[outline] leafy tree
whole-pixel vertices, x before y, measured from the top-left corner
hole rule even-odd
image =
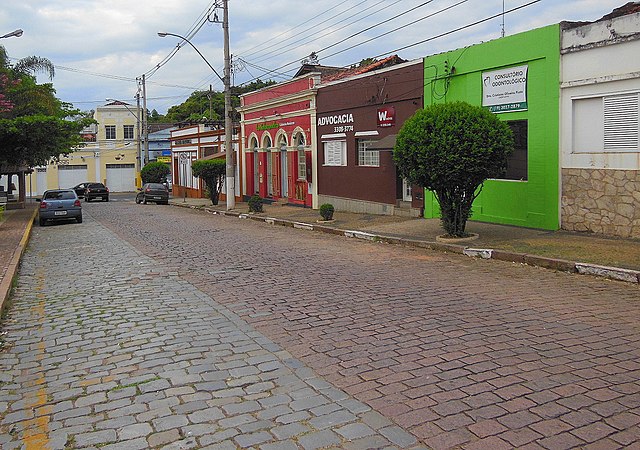
[[[166,179],[167,175],[171,173],[170,167],[166,163],[155,161],[157,162],[151,162],[144,166],[141,171],[141,178],[143,183],[163,183]]]
[[[68,154],[75,148],[83,145],[80,131],[91,123],[95,123],[94,119],[83,116],[79,110],[72,109],[70,104],[62,102],[55,97],[55,91],[52,84],[48,83],[39,85],[32,74],[36,72],[44,72],[53,78],[54,70],[51,62],[43,58],[31,57],[20,60],[13,67],[9,63],[5,49],[0,46],[0,165],[19,165],[34,166],[47,164],[52,158],[56,158],[61,154]]]
[[[418,111],[404,123],[398,135],[393,155],[400,174],[411,182],[434,192],[440,206],[442,225],[448,235],[458,237],[466,236],[465,229],[467,220],[471,215],[473,202],[480,193],[485,180],[502,176],[506,170],[507,158],[513,149],[513,137],[509,126],[494,114],[483,108],[462,102],[444,104],[437,104]]]
[[[173,122],[171,123],[184,122],[224,121],[224,92],[204,90],[206,91],[194,91],[184,103],[170,107],[166,115],[162,116],[154,110],[149,115],[149,122]],[[275,81],[270,81],[264,82],[258,79],[257,80],[244,86],[232,88],[231,105],[234,110],[240,106],[239,95],[254,91],[275,84]],[[234,114],[234,120],[239,120],[239,114]]]
[[[208,160],[197,160],[192,163],[192,172],[194,176],[202,179],[205,183],[208,195],[211,200],[213,205],[218,205],[219,197],[226,174],[226,161],[223,159],[210,159]]]

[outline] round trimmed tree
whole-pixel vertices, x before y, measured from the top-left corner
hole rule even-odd
[[[496,115],[486,109],[463,102],[432,105],[418,111],[404,123],[397,137],[393,155],[400,174],[411,182],[432,191],[440,206],[442,225],[447,235],[454,237],[465,237],[466,223],[472,213],[472,204],[480,193],[485,179],[501,177],[506,172],[507,158],[513,150],[513,135],[508,125],[498,119]]]
[[[165,163],[156,161],[154,162],[150,162],[142,168],[141,173],[141,178],[143,183],[163,183],[166,179],[167,175],[171,174],[171,168]]]
[[[193,176],[200,178],[205,182],[207,192],[211,200],[213,205],[218,205],[219,197],[226,175],[226,161],[223,159],[210,159],[208,160],[197,160],[192,162],[192,172]]]

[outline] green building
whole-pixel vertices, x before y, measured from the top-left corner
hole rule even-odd
[[[516,139],[516,150],[510,158],[507,173],[503,179],[487,180],[479,197],[474,201],[472,220],[554,230],[559,229],[560,175],[559,156],[559,105],[560,29],[558,24],[545,27],[425,58],[425,106],[437,103],[460,101],[489,108],[510,125]],[[427,190],[425,197],[425,218],[439,217],[439,209],[434,195]]]

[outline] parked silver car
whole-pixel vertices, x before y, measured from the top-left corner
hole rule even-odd
[[[54,190],[48,190],[44,192],[42,199],[37,199],[40,201],[39,212],[39,222],[40,226],[44,226],[49,219],[53,221],[75,219],[78,223],[82,223],[82,210],[81,203],[76,193],[73,189],[56,189]]]

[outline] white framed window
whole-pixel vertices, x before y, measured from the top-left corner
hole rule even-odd
[[[105,125],[105,131],[106,139],[111,140],[115,140],[116,138],[116,126],[114,125]]]
[[[357,139],[358,157],[358,165],[360,166],[379,167],[380,165],[379,150],[372,150],[368,148],[377,141],[376,140],[370,139]]]
[[[634,92],[572,99],[572,119],[573,123],[572,136],[573,143],[572,148],[572,153],[604,153],[615,152],[619,153],[640,151],[640,93]]]
[[[134,138],[134,126],[132,125],[123,125],[123,131],[124,139],[127,140],[133,140]]]
[[[347,166],[346,145],[346,140],[333,140],[323,142],[324,154],[324,165],[329,166]]]

